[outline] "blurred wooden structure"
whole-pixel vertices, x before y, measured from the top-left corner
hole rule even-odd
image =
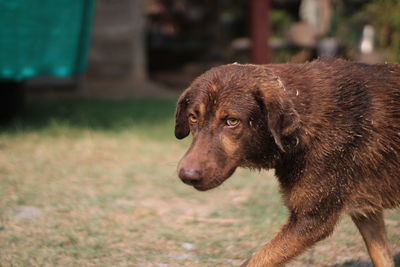
[[[265,64],[271,62],[271,55],[269,43],[270,30],[269,15],[270,4],[270,0],[250,0],[250,25],[251,45],[251,49],[250,58],[252,63],[257,64]]]

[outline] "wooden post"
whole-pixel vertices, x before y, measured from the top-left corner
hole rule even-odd
[[[251,52],[250,59],[252,63],[257,64],[265,64],[271,62],[271,56],[269,44],[270,27],[269,26],[269,16],[270,0],[250,0],[250,24],[251,48]]]

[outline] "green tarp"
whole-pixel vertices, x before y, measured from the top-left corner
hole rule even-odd
[[[64,77],[84,72],[86,68],[89,43],[94,6],[94,0],[0,0],[0,79],[19,80],[37,76],[51,76]]]

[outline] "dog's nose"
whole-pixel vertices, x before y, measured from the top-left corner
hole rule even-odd
[[[193,169],[189,169],[181,168],[179,172],[179,176],[180,178],[185,184],[192,185],[199,183],[201,179],[201,173],[199,170]]]

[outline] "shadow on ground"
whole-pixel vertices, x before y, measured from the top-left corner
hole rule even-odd
[[[334,265],[331,267],[373,267],[373,263],[372,265],[371,261],[348,261],[343,263]],[[400,267],[400,253],[396,253],[398,254],[394,255],[395,265],[396,267]]]
[[[67,100],[56,100],[36,101],[26,104],[25,108],[21,115],[12,121],[0,127],[0,133],[10,133],[36,131],[44,130],[52,128],[63,128],[84,129],[104,131],[117,131],[134,129],[138,130],[156,126],[163,127],[171,124],[174,120],[175,100],[156,100],[144,99],[115,101],[105,100],[79,99],[69,99]]]

